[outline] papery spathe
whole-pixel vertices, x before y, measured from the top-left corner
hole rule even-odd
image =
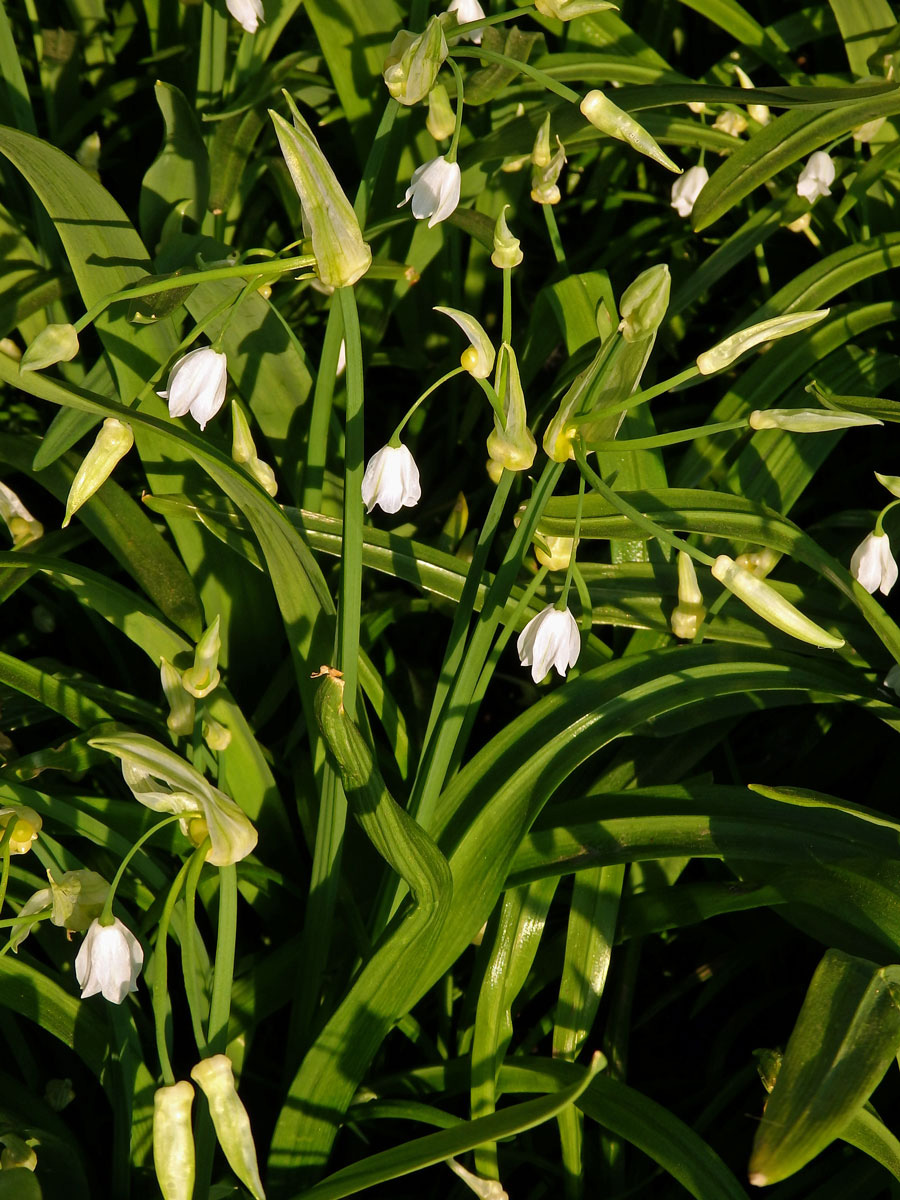
[[[830,184],[834,182],[836,172],[834,163],[831,157],[823,151],[816,151],[810,157],[800,174],[796,188],[797,194],[812,203],[820,196],[831,196]]]
[[[447,13],[455,13],[457,20],[460,25],[483,19],[486,15],[478,0],[452,0],[447,9]],[[482,30],[477,30],[461,36],[479,46],[482,41]]]
[[[527,623],[517,639],[517,649],[521,664],[530,668],[534,683],[540,682],[554,666],[562,677],[576,662],[580,653],[581,639],[577,624],[568,609],[561,610],[549,605]]]
[[[888,595],[898,579],[898,566],[892,554],[888,534],[873,532],[868,535],[856,549],[851,558],[850,569],[854,577],[866,591],[872,594],[879,589],[883,595]]]
[[[405,445],[394,446],[386,445],[374,454],[368,462],[362,482],[362,498],[369,513],[377,504],[385,513],[394,514],[402,507],[415,505],[421,497],[419,472],[412,454]]]
[[[198,422],[201,432],[221,408],[225,398],[227,379],[227,359],[225,354],[216,351],[210,347],[203,347],[189,352],[176,362],[169,373],[167,389],[158,393],[162,398],[167,399],[170,417],[176,418],[189,414]]]
[[[89,928],[75,961],[75,971],[83,999],[99,993],[113,1003],[120,1004],[128,994],[137,990],[136,984],[144,958],[143,951],[137,939],[117,917],[112,924],[102,925],[98,919],[94,920]]]
[[[226,6],[229,12],[247,32],[252,34],[256,32],[260,21],[264,19],[264,12],[261,0],[226,0]]]
[[[416,169],[413,174],[404,198],[398,208],[412,199],[411,209],[416,220],[428,218],[429,228],[449,217],[459,204],[461,183],[461,172],[457,163],[448,162],[445,155],[431,160]]]
[[[683,219],[688,217],[691,213],[697,199],[709,179],[709,174],[705,167],[697,165],[688,169],[684,174],[673,183],[671,190],[671,205]]]

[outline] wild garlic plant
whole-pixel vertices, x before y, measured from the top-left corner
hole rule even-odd
[[[337,1199],[370,1189],[382,1195],[743,1197],[743,1179],[781,1194],[880,1196],[900,1172],[891,1105],[900,1037],[896,766],[900,632],[890,610],[900,478],[892,468],[897,305],[884,274],[896,265],[897,22],[888,0],[802,4],[537,0],[532,3],[252,0],[161,6],[76,2],[57,12],[12,3],[0,16],[0,219],[8,266],[0,276],[0,517],[10,537],[0,556],[0,997],[7,1040],[0,1183],[12,1196]]]

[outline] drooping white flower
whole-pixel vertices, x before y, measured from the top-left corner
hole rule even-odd
[[[898,566],[891,552],[889,537],[883,533],[873,532],[866,536],[854,552],[851,558],[850,569],[855,579],[872,595],[878,589],[884,595],[888,595],[898,579]]]
[[[485,13],[478,0],[452,0],[447,9],[448,13],[455,13],[460,25],[485,18]],[[482,43],[482,31],[478,30],[462,36],[478,45]]]
[[[673,183],[671,191],[671,207],[675,208],[679,216],[685,218],[689,216],[700,193],[709,179],[709,174],[705,167],[698,165],[690,168]]]
[[[560,610],[550,605],[528,622],[517,639],[517,649],[522,666],[531,666],[532,678],[536,684],[543,679],[553,666],[562,677],[576,663],[581,649],[581,638],[576,622],[568,609]]]
[[[210,419],[217,414],[225,399],[227,376],[227,356],[206,346],[192,351],[181,357],[171,369],[166,390],[158,393],[162,398],[167,399],[170,417],[183,417],[189,412],[203,430]]]
[[[458,164],[448,162],[444,155],[431,160],[416,169],[411,178],[411,182],[403,200],[397,207],[401,206],[411,199],[413,216],[417,219],[429,218],[429,228],[449,217],[459,203],[461,183],[461,173]]]
[[[799,177],[796,188],[797,194],[812,203],[820,196],[831,196],[830,184],[834,182],[836,173],[834,163],[831,157],[823,151],[816,151],[810,156]]]
[[[129,993],[137,990],[136,983],[144,958],[143,951],[137,939],[117,917],[111,925],[101,925],[99,919],[95,919],[90,926],[75,961],[75,971],[83,1000],[100,992],[111,1003],[120,1004]]]
[[[263,7],[261,0],[226,0],[226,5],[229,12],[247,32],[252,34],[256,32],[260,21],[265,19]]]
[[[394,514],[403,506],[414,506],[421,497],[419,471],[411,453],[405,445],[396,446],[386,445],[376,452],[368,462],[362,483],[362,498],[369,513],[378,504],[385,513]]]

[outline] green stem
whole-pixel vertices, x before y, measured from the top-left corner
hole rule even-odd
[[[451,56],[447,61],[455,77],[456,89],[455,124],[450,147],[444,159],[449,163],[456,163],[458,144],[462,126],[462,117],[464,105],[464,82],[461,70]]]
[[[499,422],[501,428],[505,429],[506,421],[506,414],[504,410],[502,402],[496,390],[486,379],[476,378],[476,381],[481,388],[489,402]]]
[[[749,421],[745,419],[737,420],[690,428],[665,434],[632,439],[602,441],[591,444],[590,450],[598,452],[611,451],[636,451],[673,445],[720,433],[749,427]],[[596,414],[588,414],[592,419],[596,419]]]
[[[372,194],[386,154],[395,120],[400,108],[399,102],[391,98],[386,104],[370,151],[365,164],[361,181],[354,202],[354,210],[361,227],[364,227]]]
[[[203,1030],[202,1013],[203,1004],[198,982],[198,967],[195,949],[195,937],[199,936],[195,917],[196,893],[200,875],[211,843],[208,836],[191,857],[185,885],[185,925],[182,943],[182,960],[185,988],[191,1018],[193,1033],[199,1054],[203,1056],[206,1051],[206,1041]]]
[[[681,384],[700,375],[699,368],[693,363],[690,367],[650,388],[636,392],[621,402],[603,409],[604,416],[627,411],[646,403],[658,396],[672,390]]]
[[[355,716],[360,624],[363,528],[363,508],[361,492],[364,451],[364,400],[362,352],[356,299],[352,288],[344,287],[339,290],[343,321],[347,364],[344,495],[343,500],[343,532],[337,630],[337,665],[344,675],[344,707],[351,719]]]
[[[580,105],[583,96],[559,82],[550,75],[524,62],[504,54],[477,47],[472,49],[456,46],[451,51],[452,56],[458,58],[472,58],[492,62],[528,76],[545,88],[571,103]]]
[[[400,445],[400,433],[423,402],[444,383],[465,371],[465,367],[459,366],[444,375],[423,392],[410,408],[396,427],[391,436],[388,444],[395,447]]]
[[[190,819],[192,815],[203,816],[199,811],[195,814],[181,813],[169,815],[146,831],[131,847],[122,860],[110,886],[104,905],[99,918],[99,924],[105,926],[114,924],[112,912],[116,891],[129,863],[138,850],[158,831],[176,821],[184,819]]]
[[[136,299],[188,286],[234,278],[253,278],[258,276],[260,284],[271,278],[275,279],[287,272],[315,265],[315,256],[307,255],[282,260],[272,264],[243,264],[180,274],[164,280],[156,280],[151,283],[128,287],[103,298],[76,321],[73,328],[80,332],[99,317],[109,306],[120,301]]]
[[[508,21],[517,19],[535,11],[533,4],[520,7],[460,25],[452,31],[452,37],[464,36],[481,29]]]
[[[547,204],[541,204],[556,262],[561,265],[566,266],[566,257],[554,211],[553,205]]]
[[[568,605],[568,596],[572,581],[576,558],[576,552],[580,535],[585,487],[585,478],[583,472],[579,478],[579,489],[573,537],[573,543],[565,578],[564,585],[557,606],[560,610],[565,610]]]
[[[677,552],[683,550],[696,560],[706,566],[712,566],[715,560],[687,542],[674,536],[640,512],[605,484],[587,463],[584,451],[581,447],[576,447],[576,460],[581,471],[587,482],[615,508],[636,525],[647,532],[662,544],[667,545]]]
[[[512,309],[512,297],[511,284],[512,270],[505,267],[502,271],[502,314],[501,339],[503,343],[511,344]]]
[[[900,503],[900,499],[891,502],[880,512],[876,520],[874,531],[876,534],[883,535],[883,521],[887,514]]]
[[[235,864],[219,868],[219,900],[216,954],[213,975],[208,1027],[208,1050],[209,1054],[224,1053],[227,1043],[228,1022],[230,1018],[231,996],[234,968],[237,918],[237,874]]]
[[[168,933],[174,908],[183,886],[190,864],[189,860],[182,865],[169,891],[160,918],[156,936],[151,995],[157,1051],[164,1085],[171,1087],[175,1082],[169,1051],[169,1039],[166,1032],[166,1020],[169,1007],[168,996]]]

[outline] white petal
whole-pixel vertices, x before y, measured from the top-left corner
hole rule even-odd
[[[363,477],[361,493],[369,513],[376,504],[387,513],[396,513],[402,506],[414,506],[422,496],[418,469],[411,453],[405,445],[394,447],[389,445],[382,448],[370,459]]]
[[[883,595],[888,595],[898,579],[898,566],[891,553],[890,544],[888,536],[884,535],[883,540],[879,540],[879,548],[881,552],[881,571],[880,590]]]
[[[246,32],[256,33],[260,19],[264,19],[264,13],[262,3],[258,0],[226,0],[226,5],[229,12],[242,26]]]
[[[461,172],[457,163],[447,164],[448,170],[444,173],[441,183],[438,204],[429,221],[429,228],[449,217],[459,204],[461,181]]]
[[[882,576],[881,552],[875,533],[870,533],[856,549],[851,558],[850,569],[854,577],[867,592],[872,594],[881,586]]]
[[[138,941],[119,919],[115,919],[113,925],[101,926],[98,919],[93,921],[85,937],[75,962],[76,977],[82,988],[82,998],[87,998],[100,992],[113,1003],[121,1003],[129,992],[137,991],[136,982],[143,960],[143,951]]]
[[[227,360],[225,355],[215,351],[210,347],[204,347],[187,353],[173,366],[168,379],[167,395],[170,417],[181,417],[191,412],[203,427],[223,403],[227,381]]]

